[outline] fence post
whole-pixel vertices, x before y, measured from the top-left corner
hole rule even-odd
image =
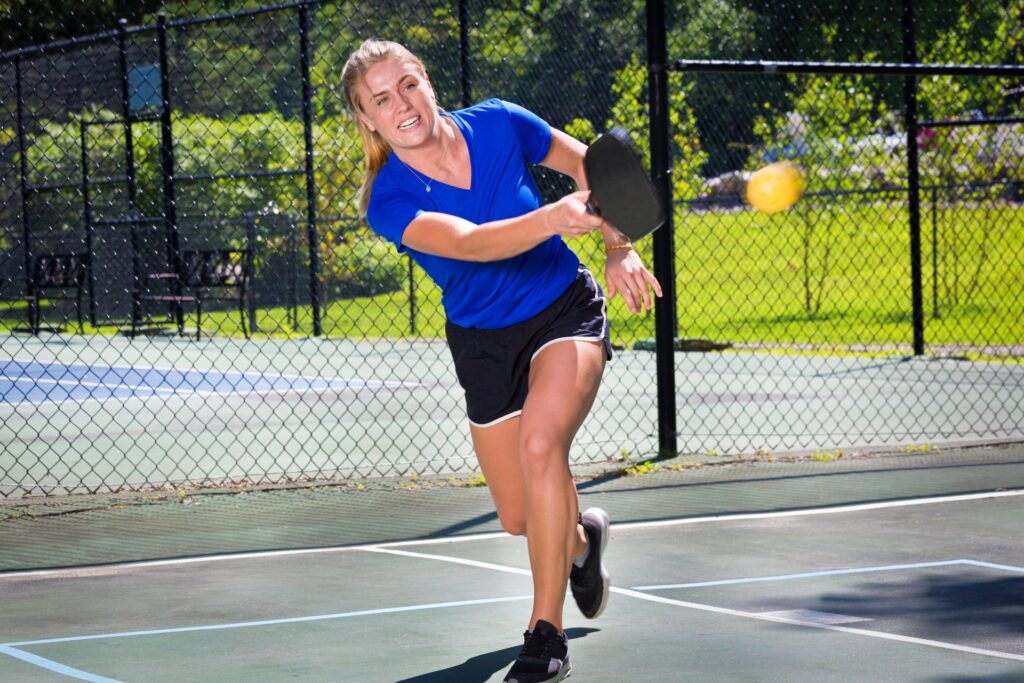
[[[95,257],[93,245],[94,243],[92,209],[89,180],[87,137],[88,124],[85,119],[79,118],[81,182],[80,190],[83,203],[83,211],[82,215],[85,229],[85,239],[86,249],[89,266],[87,270],[87,286],[89,301],[89,319],[91,325],[96,326],[95,285],[95,265],[97,261]]]
[[[167,45],[167,16],[162,11],[158,16],[158,39],[161,91],[161,153],[164,223],[167,242],[168,260],[176,277],[173,279],[174,309],[175,319],[179,335],[184,333],[184,316],[183,305],[180,298],[182,293],[182,275],[184,268],[181,260],[176,209],[176,189],[173,132],[171,116],[172,109],[170,95],[168,50]]]
[[[917,78],[913,75],[906,75],[904,79],[905,122],[907,147],[910,243],[912,299],[913,349],[914,356],[924,355],[924,315],[920,216],[917,102]],[[913,0],[903,0],[902,22],[904,62],[910,64],[917,64],[913,7]]]
[[[414,336],[417,334],[416,321],[416,300],[415,277],[414,269],[415,265],[411,256],[407,257],[408,265],[407,271],[409,294],[409,310],[410,334]]]
[[[121,85],[121,102],[125,141],[126,187],[127,187],[129,230],[132,259],[133,296],[139,296],[142,285],[142,271],[139,235],[139,216],[135,167],[131,104],[126,50],[127,20],[123,18],[118,21],[119,62]],[[141,321],[134,318],[139,312],[137,306],[132,305],[132,331]]]
[[[259,220],[258,214],[250,213],[246,217],[246,253],[244,266],[248,273],[249,278],[245,304],[250,336],[254,334],[258,329],[256,314],[255,287],[256,276],[255,271],[255,253],[257,245],[256,232],[256,225]]]
[[[932,319],[938,319],[942,316],[939,311],[938,280],[938,268],[939,250],[937,221],[938,207],[938,187],[931,187],[932,255],[932,290],[933,308]]]
[[[299,222],[292,219],[292,215],[286,213],[287,223],[288,258],[287,275],[288,282],[287,287],[287,309],[286,318],[292,332],[298,327],[298,304],[297,300],[298,278],[298,256]]]
[[[29,299],[28,303],[29,311],[29,325],[32,330],[36,329],[36,321],[40,311],[34,298],[35,294],[32,269],[31,228],[29,220],[29,207],[30,195],[28,187],[28,169],[25,126],[24,101],[22,90],[22,59],[19,54],[15,60],[16,121],[19,159],[22,228],[25,276],[25,292]]]
[[[309,251],[310,275],[310,298],[313,320],[313,336],[322,336],[321,309],[320,269],[318,252],[317,209],[316,189],[314,171],[314,147],[312,127],[312,91],[310,75],[309,18],[307,1],[298,4],[300,41],[300,64],[302,87],[302,108],[304,131],[305,159],[305,172],[307,203],[307,235]]]
[[[666,223],[653,234],[654,255],[653,259],[654,273],[662,288],[663,296],[655,300],[656,348],[656,372],[657,380],[659,457],[671,457],[677,453],[676,402],[674,355],[674,342],[676,334],[675,272],[673,234],[673,210],[671,184],[670,123],[668,108],[668,86],[666,20],[666,0],[646,0],[648,57],[650,157],[652,179],[666,209]]]

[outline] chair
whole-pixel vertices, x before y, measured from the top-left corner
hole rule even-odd
[[[17,300],[27,302],[29,330],[32,334],[38,334],[42,329],[41,305],[43,301],[66,300],[75,300],[76,314],[79,332],[84,330],[82,311],[82,294],[87,285],[91,261],[89,253],[54,253],[48,252],[37,254],[33,260],[29,293],[3,297],[8,300]]]
[[[245,305],[248,284],[251,278],[251,252],[247,249],[206,249],[202,250],[187,250],[182,252],[182,273],[166,272],[149,273],[142,278],[142,287],[133,296],[132,335],[136,335],[141,319],[142,301],[162,302],[173,308],[185,303],[195,303],[197,312],[197,323],[196,338],[200,340],[204,301],[226,298],[216,295],[217,290],[233,290],[233,298],[237,299],[243,333],[247,339],[249,335]],[[173,292],[176,284],[180,283],[180,293],[151,293],[151,287],[158,282],[164,282]]]

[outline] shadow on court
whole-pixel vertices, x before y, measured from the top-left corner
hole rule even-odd
[[[451,683],[455,681],[466,683],[487,683],[497,672],[503,672],[517,655],[520,648],[512,647],[473,657],[458,665],[412,677],[403,679],[396,683]],[[573,645],[579,639],[584,638],[587,634],[595,632],[599,629],[585,628],[566,628],[565,632]]]
[[[850,587],[850,592],[823,595],[814,608],[826,612],[851,613],[875,620],[897,620],[913,626],[915,630],[937,639],[954,639],[968,633],[978,638],[1010,641],[1024,638],[1024,576],[982,577],[967,572],[948,576],[926,576],[909,581],[906,585],[886,582],[863,582]]]

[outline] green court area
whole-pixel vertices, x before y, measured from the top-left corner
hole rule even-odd
[[[193,491],[188,494],[27,501],[5,508],[0,527],[0,594],[0,671],[18,681],[237,681],[499,681],[517,652],[530,605],[531,588],[525,542],[500,532],[486,488],[441,481],[344,487]],[[852,461],[752,463],[688,468],[667,460],[659,470],[632,477],[619,470],[578,472],[581,506],[606,508],[614,522],[607,556],[613,584],[609,608],[597,621],[584,620],[568,600],[566,619],[575,680],[609,683],[621,681],[891,680],[939,683],[1018,680],[1023,669],[1024,557],[1017,533],[1023,523],[1024,466],[1018,445],[922,454],[888,453]]]
[[[348,478],[406,477],[415,474],[463,477],[476,474],[459,388],[445,344],[433,341],[396,341],[179,339],[136,340],[75,335],[46,335],[36,338],[0,337],[4,361],[0,469],[0,489],[7,496],[142,489],[170,482],[188,484],[319,482]],[[853,457],[865,449],[898,447],[941,451],[959,444],[1018,440],[1024,437],[1024,367],[1018,364],[901,357],[830,357],[747,352],[679,353],[676,357],[678,443],[685,462],[697,464],[733,459],[780,460],[802,455]],[[655,354],[644,351],[620,351],[609,365],[596,404],[569,452],[573,463],[633,465],[657,454]]]

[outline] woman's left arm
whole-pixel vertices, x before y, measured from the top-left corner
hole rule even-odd
[[[663,294],[660,285],[644,265],[628,239],[605,221],[600,228],[606,251],[605,279],[608,299],[612,299],[616,293],[621,293],[628,308],[634,313],[651,309],[653,303],[652,292],[659,297]],[[586,147],[582,142],[563,132],[553,128],[551,144],[548,153],[540,164],[573,178],[581,190],[588,190],[584,162]]]

